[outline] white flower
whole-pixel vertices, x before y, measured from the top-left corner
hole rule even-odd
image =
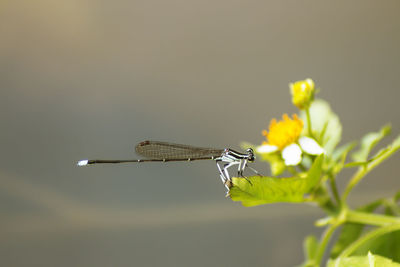
[[[302,153],[304,152],[311,155],[319,155],[325,152],[323,148],[313,139],[309,137],[301,137],[298,139],[298,143],[292,143],[284,147],[281,152],[281,156],[287,166],[293,166],[297,165],[301,162],[302,158]],[[256,151],[259,153],[273,153],[278,151],[280,147],[268,144],[266,144],[258,147]]]

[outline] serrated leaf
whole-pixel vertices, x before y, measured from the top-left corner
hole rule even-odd
[[[342,128],[339,118],[331,109],[329,104],[325,101],[320,99],[315,99],[310,107],[311,128],[312,126],[313,133],[319,143],[325,150],[328,155],[331,155],[334,149],[339,142],[341,138]],[[307,122],[307,118],[306,114],[303,110],[300,114],[300,116],[304,123],[304,130],[308,129]]]
[[[372,132],[367,134],[361,139],[360,148],[360,149],[352,154],[352,159],[357,162],[364,162],[367,160],[368,156],[371,151],[383,138],[389,134],[390,134],[391,129],[391,125],[386,125],[378,132]]]
[[[336,258],[343,250],[360,237],[365,225],[361,224],[351,223],[346,223],[342,228],[336,243],[335,244],[332,249],[330,257],[332,258]],[[358,209],[356,210],[360,211],[367,212],[372,212],[378,208],[379,206],[383,204],[383,200],[378,200],[369,204]]]
[[[373,255],[372,253],[368,253],[368,255],[362,256],[355,256],[340,258],[333,260],[329,260],[327,264],[327,267],[400,267],[400,264],[392,261],[391,259],[387,258],[377,255]]]
[[[233,186],[230,190],[230,195],[233,201],[241,201],[244,206],[253,206],[270,203],[279,202],[303,202],[304,180],[303,178],[284,178],[264,177],[255,176],[246,178],[248,179],[233,177]]]
[[[323,159],[323,154],[315,159],[314,163],[306,175],[299,177],[295,177],[281,178],[256,176],[244,178],[235,177],[231,179],[233,184],[230,190],[230,195],[233,201],[241,201],[243,206],[253,206],[270,203],[281,202],[304,202],[304,195],[310,192],[318,183],[320,179]]]

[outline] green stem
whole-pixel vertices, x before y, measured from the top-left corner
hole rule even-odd
[[[342,196],[342,201],[345,202],[349,194],[354,187],[354,186],[358,184],[361,179],[369,172],[368,167],[363,167],[365,166],[361,167],[360,167],[356,173],[355,173],[350,181],[347,186]]]
[[[338,214],[339,210],[337,205],[333,202],[329,194],[327,189],[324,184],[321,184],[321,185],[317,187],[311,195],[313,201],[317,203],[321,209],[322,209],[328,214],[333,217],[334,217]]]
[[[329,242],[329,241],[337,227],[339,227],[340,224],[334,224],[330,226],[325,230],[317,250],[315,257],[315,261],[317,264],[317,266],[320,266],[323,256],[325,252],[326,247]]]
[[[400,223],[396,224],[391,224],[377,229],[369,232],[354,242],[342,252],[339,256],[340,257],[346,257],[350,255],[355,251],[362,245],[369,240],[380,236],[394,231],[400,230]]]
[[[349,194],[354,187],[356,185],[361,181],[363,177],[382,162],[396,152],[397,149],[392,149],[388,151],[387,150],[386,154],[381,156],[376,159],[375,159],[370,162],[365,166],[360,167],[358,170],[354,175],[346,187],[346,188],[342,196],[342,203],[346,202],[346,200]]]
[[[346,213],[346,217],[345,217],[347,222],[357,223],[370,225],[379,226],[385,226],[389,224],[400,224],[400,218],[385,215],[369,213],[358,211],[348,210]]]
[[[307,119],[308,133],[311,138],[315,138],[313,136],[311,124],[311,118],[309,110],[309,108],[306,108],[306,115]]]
[[[371,225],[376,226],[381,226],[381,228],[385,228],[389,226],[396,226],[400,229],[400,218],[389,216],[377,214],[373,214],[359,211],[348,210],[346,206],[341,206],[341,212],[337,213],[334,219],[330,222],[333,224],[325,230],[320,242],[320,244],[317,250],[315,258],[315,262],[319,265],[323,257],[326,248],[328,243],[337,227],[338,227],[344,223],[347,222]]]
[[[400,207],[398,206],[393,198],[389,199],[385,199],[383,202],[384,207],[392,212],[394,216],[400,216]]]
[[[342,202],[341,203],[340,195],[339,195],[335,179],[333,177],[329,177],[331,189],[338,206],[341,206]]]

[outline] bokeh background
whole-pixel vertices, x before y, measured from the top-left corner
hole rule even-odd
[[[284,204],[247,208],[226,199],[213,162],[76,167],[77,160],[85,158],[135,158],[133,150],[135,144],[146,139],[161,140],[202,146],[239,148],[240,141],[262,143],[261,130],[266,128],[271,118],[296,112],[290,101],[288,83],[311,77],[321,89],[319,97],[328,100],[341,118],[344,142],[356,139],[367,132],[377,130],[387,122],[392,122],[394,135],[399,133],[400,19],[400,1],[246,1],[120,0],[110,1],[76,0],[60,1],[42,0],[0,2],[0,248],[1,266],[292,266],[302,262],[302,239],[310,233],[320,234],[321,230],[311,224],[323,215],[316,207]],[[400,187],[398,154],[377,169],[357,187],[350,200],[355,207],[373,198],[390,196]],[[258,170],[267,174],[268,168],[264,163],[255,163]],[[345,172],[340,181],[342,187],[351,172]]]

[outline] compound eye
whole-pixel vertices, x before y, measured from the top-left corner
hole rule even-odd
[[[253,161],[255,160],[254,153],[252,148],[249,148],[245,151],[247,152],[249,156],[248,159],[249,161]]]

